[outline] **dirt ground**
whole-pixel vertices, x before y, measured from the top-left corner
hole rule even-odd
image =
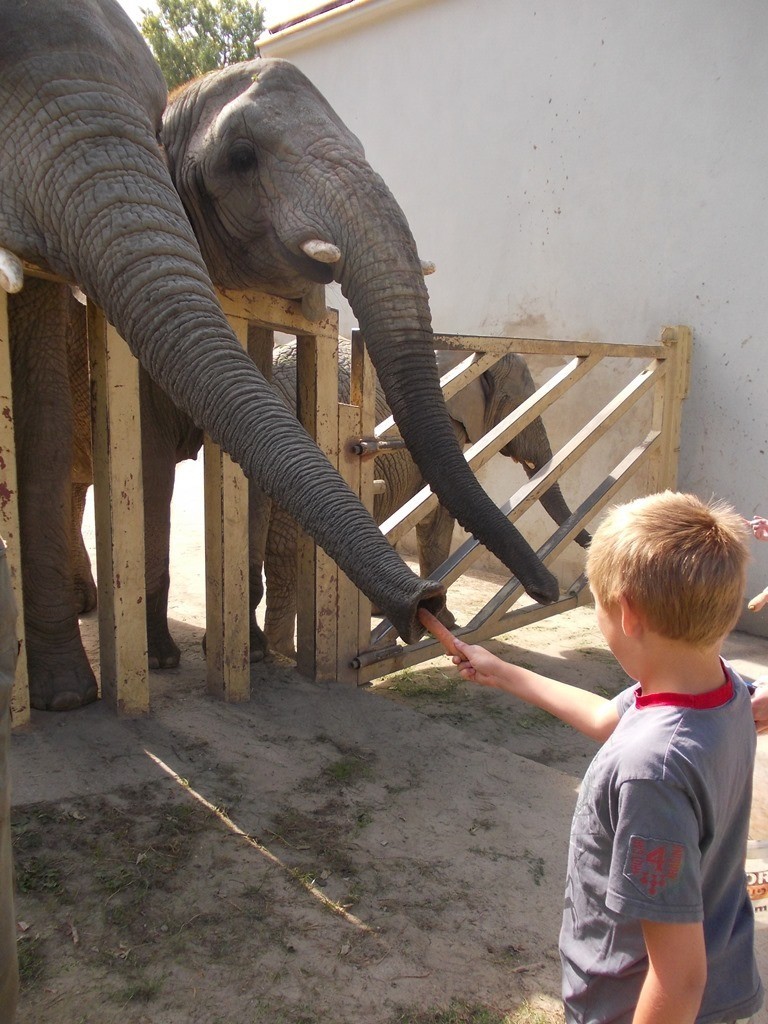
[[[18,1024],[468,1024],[543,1024],[560,1021],[557,942],[569,824],[577,788],[595,746],[537,710],[462,682],[444,658],[361,688],[310,683],[280,658],[253,667],[251,701],[228,706],[206,696],[201,640],[203,629],[199,465],[181,466],[174,511],[172,616],[184,659],[179,670],[152,674],[152,713],[141,719],[119,719],[99,704],[71,714],[39,714],[13,736],[13,810],[23,991]],[[602,641],[589,608],[581,608],[492,641],[492,648],[520,664],[602,693],[613,694],[627,682]],[[725,652],[748,677],[768,669],[768,641],[735,633]],[[768,738],[760,739],[752,836],[768,839]],[[482,575],[450,591],[456,614],[490,584]],[[768,967],[768,928],[759,932],[759,956]],[[88,616],[83,631],[94,638],[96,618]],[[768,1024],[764,1009],[755,1024]]]

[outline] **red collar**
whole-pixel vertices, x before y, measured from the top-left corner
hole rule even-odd
[[[692,694],[671,692],[643,695],[640,683],[635,692],[635,706],[639,709],[655,706],[670,706],[704,710],[717,708],[726,704],[732,699],[734,692],[733,682],[723,665],[724,683],[715,689],[701,694]]]

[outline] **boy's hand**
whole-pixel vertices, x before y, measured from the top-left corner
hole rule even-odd
[[[756,515],[753,519],[747,521],[749,526],[752,531],[754,537],[759,540],[768,540],[768,519]]]
[[[497,657],[480,645],[469,645],[454,637],[454,644],[456,651],[452,659],[464,679],[471,681],[480,685],[498,687],[500,684],[499,669],[504,667],[504,663]]]
[[[768,588],[767,588],[751,599],[748,604],[748,610],[755,612],[761,610],[768,602]]]
[[[482,685],[499,686],[498,667],[504,664],[497,658],[480,645],[469,645],[460,640],[432,614],[422,606],[418,613],[420,622],[441,644],[459,670],[463,678]]]

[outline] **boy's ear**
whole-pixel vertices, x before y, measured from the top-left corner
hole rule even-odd
[[[643,634],[644,624],[632,603],[625,595],[621,595],[619,599],[619,604],[621,615],[621,621],[622,629],[626,637],[631,638],[636,638]]]

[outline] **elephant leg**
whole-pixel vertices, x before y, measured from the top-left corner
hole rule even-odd
[[[435,510],[422,520],[416,528],[419,557],[420,575],[424,578],[432,578],[433,571],[449,557],[455,523],[455,519],[442,505],[438,505]],[[456,619],[446,606],[437,616],[449,629],[455,624]]]
[[[145,385],[150,382],[142,372],[141,379],[142,463],[144,491],[146,616],[148,663],[149,669],[165,669],[178,667],[180,660],[180,650],[170,633],[167,616],[170,581],[170,546],[171,506],[175,477],[176,456],[175,449],[164,435],[161,424],[154,414],[155,405],[145,400]]]
[[[90,383],[90,374],[85,307],[70,294],[67,298],[67,362],[72,400],[73,422],[72,509],[72,534],[71,543],[74,588],[76,605],[80,614],[92,611],[97,605],[97,590],[92,571],[91,562],[82,537],[82,523],[88,488],[93,482]]]
[[[256,663],[262,661],[268,653],[268,638],[258,625],[256,618],[256,611],[264,596],[263,574],[272,503],[266,493],[253,482],[249,482],[249,609],[250,663]]]
[[[90,558],[82,536],[82,524],[88,489],[88,484],[73,483],[71,492],[72,508],[72,531],[71,542],[73,583],[76,608],[80,615],[94,610],[97,605],[97,588],[93,576]]]
[[[170,584],[169,566],[170,562],[170,508],[175,472],[175,462],[171,461],[164,487],[158,489],[149,501],[145,498],[145,554],[146,610],[148,666],[152,669],[176,668],[180,661],[180,649],[171,635],[168,623],[168,600]]]
[[[92,702],[98,698],[97,683],[82,644],[72,582],[72,493],[73,427],[66,344],[69,291],[66,286],[29,278],[21,292],[9,299],[9,316],[12,345],[12,375],[21,531],[21,552],[30,696],[32,707],[43,710],[69,710]]]
[[[277,505],[273,504],[269,525],[264,562],[267,593],[267,602],[265,620],[265,631],[273,650],[288,657],[295,658],[296,654],[294,640],[297,605],[296,600],[297,576],[297,548],[298,528],[292,517]]]

